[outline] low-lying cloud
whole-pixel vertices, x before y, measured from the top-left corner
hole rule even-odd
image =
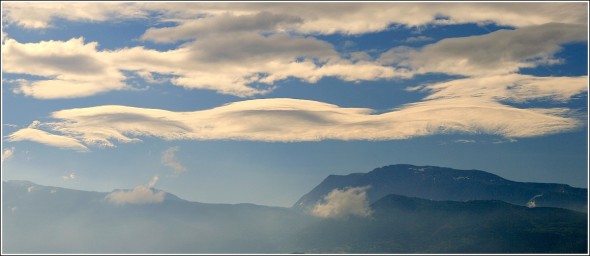
[[[154,176],[150,181],[147,186],[142,185],[136,187],[131,190],[125,190],[115,191],[108,194],[105,198],[108,202],[116,205],[135,204],[140,204],[159,203],[163,201],[165,197],[165,192],[161,191],[156,191],[152,190],[152,187],[155,186],[158,180],[158,176]]]
[[[341,189],[334,189],[323,198],[323,202],[318,202],[311,210],[311,214],[319,217],[328,218],[344,218],[352,216],[367,217],[371,215],[372,211],[369,206],[369,201],[367,197],[367,190],[371,187],[366,186],[364,187],[352,187]]]

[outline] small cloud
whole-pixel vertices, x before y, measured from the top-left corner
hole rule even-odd
[[[40,121],[36,120],[35,120],[27,127],[30,128],[37,128],[41,123]]]
[[[544,195],[540,194],[537,194],[539,195],[536,195],[529,200],[526,205],[527,207],[532,208],[536,207],[536,203],[535,199]]]
[[[326,218],[345,218],[351,216],[369,217],[372,214],[366,192],[371,187],[367,186],[362,187],[353,187],[342,189],[344,190],[336,189],[332,190],[329,194],[324,197],[324,203],[319,202],[312,208],[311,214],[316,216]]]
[[[136,74],[145,81],[151,84],[158,84],[167,82],[170,79],[162,78],[155,78],[152,72],[146,71],[136,71]]]
[[[517,142],[517,140],[512,138],[507,138],[509,139],[497,139],[491,142],[494,144],[498,144],[509,143]]]
[[[14,154],[15,148],[13,147],[5,149],[4,148],[2,155],[2,162],[4,162],[6,160],[11,159]]]
[[[136,204],[159,203],[163,201],[165,196],[165,192],[161,191],[157,191],[152,190],[152,187],[155,186],[158,180],[158,176],[153,176],[148,185],[149,186],[138,186],[133,189],[129,191],[115,191],[109,194],[105,198],[106,200],[116,205]]]
[[[173,169],[174,169],[176,174],[178,174],[185,171],[185,167],[181,164],[179,162],[176,158],[176,153],[179,149],[179,147],[175,146],[177,147],[173,147],[169,148],[162,153],[161,161],[164,165]]]
[[[72,180],[76,179],[77,175],[76,177],[75,173],[71,173],[68,175],[62,176],[63,179],[68,180]]]
[[[417,36],[415,37],[410,37],[404,40],[404,42],[409,43],[422,42],[434,40],[433,38],[425,36]]]
[[[476,143],[476,141],[475,140],[461,139],[459,139],[457,140],[452,141],[455,143]]]
[[[149,183],[148,187],[150,188],[154,187],[157,183],[159,179],[160,178],[156,175],[154,176],[153,176]]]
[[[358,44],[353,41],[347,40],[342,43],[342,47],[345,49],[351,48],[357,46],[357,45]]]

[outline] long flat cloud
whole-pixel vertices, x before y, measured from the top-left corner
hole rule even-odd
[[[25,128],[17,131],[11,134],[7,137],[7,141],[30,141],[43,144],[66,149],[71,149],[79,151],[88,151],[88,148],[82,144],[76,139],[68,136],[58,135],[52,134],[45,131],[34,128]]]
[[[155,137],[167,140],[240,140],[285,142],[335,140],[397,140],[429,135],[454,133],[469,134],[489,134],[512,138],[537,136],[563,132],[573,130],[583,126],[583,122],[575,117],[571,110],[562,108],[540,109],[535,108],[523,109],[513,107],[490,100],[470,97],[472,98],[451,98],[431,100],[407,105],[395,110],[377,115],[371,109],[359,108],[345,108],[330,104],[314,101],[282,98],[276,99],[262,99],[237,102],[212,109],[192,112],[178,112],[122,106],[103,106],[56,111],[51,115],[56,121],[42,125],[50,128],[51,132],[61,134],[54,138],[70,138],[66,140],[55,140],[54,146],[78,149],[83,147],[78,141],[87,145],[112,147],[118,143],[137,142],[143,137]],[[31,140],[51,145],[53,141],[36,139],[36,134],[31,132],[29,127],[9,135],[10,140]],[[64,145],[63,141],[68,141],[73,144]]]
[[[9,22],[26,28],[41,29],[51,27],[54,20],[63,19],[75,21],[100,22],[155,17],[163,21],[175,21],[180,24],[175,28],[174,34],[180,34],[196,17],[214,19],[218,16],[231,14],[235,16],[254,15],[265,11],[280,16],[284,15],[297,16],[301,21],[294,27],[297,31],[328,34],[333,33],[359,34],[384,30],[392,23],[410,26],[419,26],[431,24],[496,23],[502,25],[520,27],[555,22],[585,24],[587,19],[587,6],[583,3],[62,3],[58,6],[44,3],[5,3],[3,15]],[[220,23],[217,27],[234,28],[234,24]],[[273,25],[277,22],[266,22],[265,25]],[[85,11],[71,11],[77,9]]]

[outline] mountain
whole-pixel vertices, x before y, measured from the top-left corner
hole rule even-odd
[[[324,219],[300,232],[295,239],[299,249],[311,253],[526,253],[587,253],[587,214],[566,209],[545,207],[531,208],[514,205],[495,200],[482,200],[462,202],[452,201],[437,201],[394,195],[387,195],[371,205],[373,212],[371,218],[353,217],[345,219]]]
[[[287,208],[262,206],[250,204],[210,204],[186,201],[166,192],[163,202],[157,203],[114,205],[105,199],[109,193],[82,191],[38,185],[30,182],[16,181],[2,182],[2,205],[3,209],[2,242],[3,253],[51,253],[55,254],[120,253],[254,253],[289,252],[290,234],[314,219],[310,216],[299,214]]]
[[[330,175],[312,190],[301,198],[292,207],[301,211],[307,211],[320,201],[330,192],[335,189],[342,189],[348,187],[354,187],[371,186],[367,191],[368,199],[373,203],[385,196],[391,194],[395,194],[434,200],[449,200],[456,201],[479,200],[499,200],[518,205],[537,207],[556,207],[587,212],[587,189],[576,188],[563,184],[519,182],[511,181],[487,172],[476,170],[460,170],[448,168],[429,166],[417,166],[401,164],[382,167],[367,173],[355,173],[347,175]]]
[[[552,207],[524,207],[497,200],[457,201],[439,201],[389,194],[382,196],[369,205],[371,214],[367,216],[318,217],[296,208],[272,207],[250,204],[210,204],[186,201],[174,195],[152,188],[151,193],[165,193],[162,201],[138,204],[114,204],[108,200],[109,193],[84,191],[39,185],[26,181],[2,181],[2,253],[49,254],[111,254],[132,253],[137,254],[286,253],[510,253],[585,253],[587,248],[587,213]],[[369,185],[379,188],[378,182]],[[347,208],[355,204],[342,204]],[[114,190],[117,192],[134,190]]]

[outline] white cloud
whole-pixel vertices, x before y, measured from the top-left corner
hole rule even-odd
[[[324,202],[319,202],[311,209],[311,214],[319,217],[328,218],[343,218],[353,216],[367,217],[372,214],[366,192],[369,188],[369,186],[363,187],[356,187],[340,189],[334,189],[323,198]]]
[[[133,204],[138,204],[159,203],[163,201],[165,197],[165,192],[161,191],[156,191],[151,188],[155,186],[158,180],[158,176],[154,176],[150,181],[148,186],[138,186],[131,190],[127,190],[115,191],[108,194],[105,198],[108,202],[118,205]]]
[[[76,173],[71,173],[69,174],[61,177],[64,179],[67,180],[73,180],[77,178],[78,177],[74,174]]]
[[[14,147],[10,147],[3,150],[2,157],[2,162],[3,162],[11,158],[14,154],[15,149]]]
[[[203,89],[214,90],[220,93],[245,97],[267,93],[274,88],[274,83],[291,77],[313,83],[324,77],[330,76],[350,81],[357,80],[371,80],[412,76],[407,71],[371,62],[363,61],[352,62],[341,57],[329,43],[310,37],[297,36],[281,33],[268,36],[252,33],[232,33],[203,38],[168,51],[160,51],[137,47],[108,51],[97,51],[97,42],[85,43],[83,38],[77,38],[66,41],[44,41],[37,43],[20,43],[13,39],[8,40],[2,45],[3,57],[3,71],[9,73],[36,75],[44,78],[40,80],[20,80],[14,92],[41,99],[72,98],[89,96],[114,90],[122,90],[131,88],[124,81],[126,77],[121,71],[133,71],[150,83],[164,81],[154,79],[150,74],[155,73],[171,77],[172,84],[190,89]]]
[[[410,26],[423,26],[429,24],[496,23],[496,24],[520,27],[555,22],[585,24],[587,19],[587,6],[583,3],[402,3],[104,3],[62,3],[58,6],[48,3],[20,3],[4,3],[3,8],[3,15],[8,23],[13,23],[28,28],[40,29],[50,27],[53,20],[60,18],[68,20],[93,22],[114,21],[151,17],[156,17],[163,21],[176,21],[180,25],[164,31],[171,32],[167,34],[159,33],[160,37],[194,37],[188,31],[215,30],[232,32],[238,30],[281,30],[287,27],[301,32],[329,34],[339,32],[349,34],[359,34],[384,30],[392,23]],[[205,25],[195,21],[195,16],[199,20],[208,21]]]
[[[159,180],[159,177],[156,175],[154,175],[150,181],[148,185],[148,188],[152,188],[156,185]]]
[[[191,112],[177,112],[155,109],[148,109],[120,106],[103,106],[63,110],[52,113],[52,117],[60,121],[47,124],[53,131],[64,135],[55,135],[43,132],[44,136],[57,136],[59,143],[63,144],[69,139],[75,145],[67,145],[73,149],[81,149],[80,140],[88,145],[114,146],[113,140],[124,143],[138,141],[144,136],[161,138],[167,140],[239,140],[291,142],[298,141],[317,141],[329,139],[340,140],[393,140],[448,133],[465,134],[488,134],[511,138],[539,136],[573,130],[582,126],[583,122],[576,117],[576,113],[564,108],[535,108],[523,109],[502,104],[491,99],[470,97],[436,99],[405,105],[389,112],[374,114],[372,109],[358,108],[344,108],[316,101],[280,98],[250,100],[238,102],[211,109]],[[28,136],[21,135],[36,129],[26,128],[9,135],[9,141],[15,141],[22,137],[35,141]]]
[[[228,12],[213,16],[204,17],[194,20],[183,21],[180,25],[174,27],[154,28],[149,29],[140,37],[144,40],[148,40],[163,43],[175,42],[181,40],[207,37],[213,34],[231,34],[239,32],[271,32],[287,30],[294,25],[303,22],[302,18],[285,14],[275,14],[263,11],[263,12],[241,15],[235,15]]]
[[[82,144],[76,139],[69,136],[57,135],[49,133],[45,131],[33,128],[25,128],[17,131],[7,136],[7,141],[13,142],[20,141],[31,141],[51,146],[67,149],[71,149],[84,152],[84,151],[88,151],[88,148]]]
[[[185,171],[186,169],[176,158],[176,153],[179,149],[179,147],[173,147],[169,148],[163,152],[161,157],[161,161],[164,165],[173,169],[174,169],[176,174],[180,173]]]
[[[538,197],[542,197],[543,195],[544,194],[539,194],[537,195],[536,195],[529,200],[526,205],[527,205],[527,207],[531,208],[535,208],[536,206],[536,201],[535,201]]]
[[[160,42],[198,38],[171,50],[160,51],[138,47],[98,51],[96,42],[84,42],[84,38],[74,38],[67,41],[44,41],[36,43],[22,43],[9,38],[2,44],[3,60],[3,72],[41,76],[41,80],[21,80],[13,91],[35,98],[48,99],[85,97],[114,90],[130,89],[123,71],[133,71],[150,83],[170,82],[183,88],[213,90],[219,93],[247,97],[264,94],[273,90],[277,81],[294,78],[313,84],[325,77],[334,77],[348,81],[406,78],[411,78],[414,74],[438,72],[471,76],[493,75],[517,72],[520,68],[559,63],[553,56],[564,43],[587,40],[585,13],[576,3],[559,4],[555,3],[516,4],[512,3],[465,4],[451,3],[428,4],[364,3],[316,3],[312,5],[299,3],[272,4],[248,3],[223,4],[175,3],[110,3],[106,5],[91,3],[71,3],[67,5],[72,11],[65,12],[46,4],[6,4],[6,18],[12,22],[30,27],[46,27],[53,18],[60,17],[73,20],[103,21],[120,18],[157,17],[178,22],[178,26],[148,29],[142,38]],[[413,26],[435,23],[493,22],[525,27],[514,30],[503,30],[480,36],[445,39],[418,49],[404,47],[391,49],[375,61],[365,53],[338,53],[333,46],[305,33],[364,33],[386,29],[391,22]],[[154,72],[170,78],[164,79],[153,79]],[[29,20],[30,13],[46,12]],[[407,39],[423,40],[428,38],[423,36]],[[98,6],[92,10],[82,11],[90,6]],[[440,16],[449,16],[446,20],[435,19]],[[127,12],[108,9],[125,8]],[[355,55],[352,59],[343,58],[346,55]]]
[[[124,49],[113,53],[113,62],[128,69],[139,70],[143,72],[154,72],[177,76],[170,81],[176,85],[191,89],[203,89],[214,90],[219,93],[228,94],[244,97],[267,93],[274,89],[275,82],[289,78],[296,78],[313,84],[324,77],[334,77],[348,81],[359,80],[373,80],[412,76],[407,71],[370,62],[352,62],[341,57],[329,43],[314,38],[291,35],[280,33],[268,36],[252,33],[237,32],[230,34],[223,34],[201,38],[172,51],[160,52],[137,47],[129,49]]]
[[[143,10],[140,5],[127,3],[121,3],[103,2],[99,4],[95,3],[73,3],[61,2],[58,6],[49,3],[19,2],[3,3],[3,20],[6,19],[7,23],[14,23],[26,28],[37,29],[42,29],[52,27],[51,21],[58,18],[76,21],[84,21],[93,22],[139,18],[147,16],[147,10]]]
[[[428,41],[432,41],[433,39],[433,38],[426,36],[417,36],[415,37],[409,37],[404,40],[404,42],[408,43],[423,42]]]
[[[461,139],[457,139],[459,140],[455,140],[452,142],[459,143],[476,143],[476,141],[475,140]]]
[[[126,89],[123,74],[115,67],[110,62],[105,52],[96,51],[97,42],[86,43],[81,36],[67,41],[43,41],[36,43],[21,43],[13,39],[9,39],[2,45],[3,59],[2,71],[7,73],[26,74],[44,77],[40,80],[23,80],[19,81],[20,86],[14,89],[14,92],[41,99],[70,98],[83,97],[114,90]]]
[[[572,77],[537,77],[528,75],[512,74],[507,75],[489,76],[459,79],[417,87],[417,88],[431,93],[425,99],[431,100],[436,99],[465,98],[474,98],[515,102],[521,103],[536,99],[560,102],[565,102],[577,95],[587,92],[588,82],[588,76]]]
[[[456,38],[447,38],[419,49],[414,49],[406,47],[397,47],[381,55],[379,59],[381,63],[410,68],[414,73],[443,73],[470,76],[485,76],[515,73],[520,69],[558,63],[552,56],[561,49],[560,45],[571,42],[585,41],[587,37],[587,25],[550,23],[541,25],[521,28],[514,30],[500,30],[485,35]]]

